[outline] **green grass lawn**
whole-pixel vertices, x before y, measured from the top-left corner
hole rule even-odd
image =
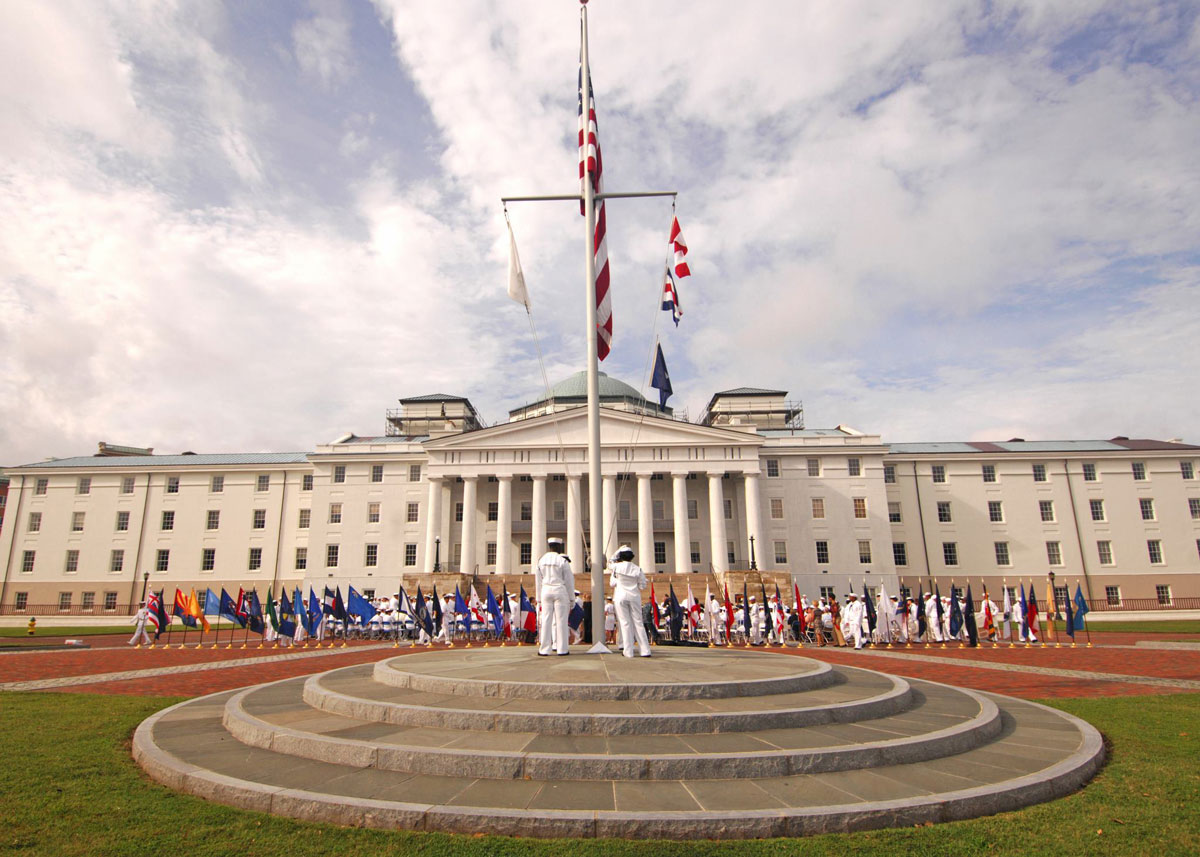
[[[1167,634],[1200,634],[1200,620],[1163,620],[1132,621],[1128,620],[1104,621],[1088,622],[1088,629],[1093,632],[1121,632]],[[1077,642],[1087,639],[1083,631],[1076,631]],[[1060,632],[1065,633],[1065,622],[1061,621],[1055,623]]]
[[[1110,761],[1086,789],[1061,800],[1014,813],[937,826],[796,839],[713,843],[533,840],[374,831],[297,822],[224,807],[170,791],[148,780],[130,759],[131,732],[143,718],[178,699],[43,693],[11,693],[0,696],[0,808],[0,852],[52,855],[281,854],[289,856],[402,854],[495,857],[507,855],[713,855],[948,855],[1048,855],[1194,855],[1200,852],[1200,740],[1200,694],[1056,701],[1055,706],[1083,717],[1101,729],[1110,743]]]

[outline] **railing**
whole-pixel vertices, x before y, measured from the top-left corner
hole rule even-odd
[[[120,602],[116,606],[109,608],[99,605],[88,607],[76,604],[66,607],[60,607],[58,603],[40,604],[30,603],[20,608],[13,604],[7,604],[0,606],[0,615],[61,616],[132,616],[138,609],[138,603]]]

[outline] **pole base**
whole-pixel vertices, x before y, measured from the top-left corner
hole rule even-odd
[[[592,647],[587,650],[587,654],[610,654],[613,652],[602,642],[597,642]]]

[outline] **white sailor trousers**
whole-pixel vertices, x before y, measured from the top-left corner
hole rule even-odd
[[[644,656],[651,655],[648,637],[642,618],[642,605],[639,591],[625,589],[619,586],[614,589],[613,599],[620,628],[623,653],[626,657],[634,657],[635,639],[640,654]]]
[[[539,632],[539,653],[549,655],[557,642],[557,653],[562,655],[569,653],[569,629],[568,620],[571,607],[574,602],[572,594],[568,592],[566,586],[561,584],[542,585],[540,600],[541,614]]]

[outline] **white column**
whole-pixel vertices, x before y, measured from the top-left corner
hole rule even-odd
[[[748,537],[753,537],[756,564],[759,569],[767,569],[771,565],[767,562],[768,552],[762,537],[758,474],[748,473],[744,475],[745,483],[745,500]],[[773,550],[770,555],[773,560]]]
[[[476,560],[476,550],[477,490],[478,476],[464,476],[463,508],[463,519],[461,533],[462,543],[461,564],[458,572],[470,574],[474,573]]]
[[[690,528],[688,514],[686,474],[674,474],[672,478],[673,482],[673,507],[675,573],[685,573],[691,570],[690,541]]]
[[[636,562],[646,568],[651,567],[653,556],[653,519],[652,515],[653,507],[651,492],[651,474],[639,474],[637,478],[638,538],[638,551]]]
[[[547,478],[545,474],[533,475],[532,518],[532,563],[536,564],[546,550],[547,531],[546,522],[546,484]]]
[[[442,476],[430,476],[427,507],[424,571],[429,574],[433,571],[435,558],[435,542],[441,532],[442,504]]]
[[[495,570],[497,574],[509,574],[512,540],[512,513],[511,509],[512,481],[512,476],[500,476],[498,484],[497,543],[496,565]]]
[[[718,571],[728,571],[722,478],[724,473],[708,473],[711,550],[713,557],[712,561],[714,569]]]
[[[603,549],[600,555],[606,559],[614,553],[617,546],[616,497],[616,476],[603,476],[602,485],[603,525]]]
[[[585,566],[585,559],[583,547],[583,535],[581,509],[581,477],[574,475],[567,475],[567,533],[566,548],[574,570],[576,574],[581,574]]]

